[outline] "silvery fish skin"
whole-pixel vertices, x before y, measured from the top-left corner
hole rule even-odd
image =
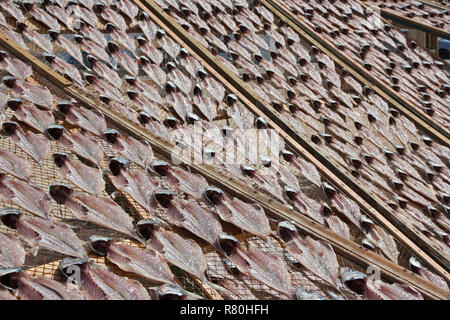
[[[109,239],[100,237],[92,236],[89,240],[90,247],[97,253],[105,256],[111,262],[118,266],[121,270],[133,273],[159,283],[170,283],[175,284],[174,276],[164,259],[160,254],[152,249],[146,248],[148,249],[139,248],[128,244],[114,243]]]
[[[64,259],[60,264],[60,268],[71,272],[65,274],[69,276],[74,273],[80,278],[78,279],[73,279],[81,282],[80,289],[84,297],[88,300],[150,300],[148,293],[141,283],[135,280],[129,279],[125,277],[121,277],[104,268],[86,260],[79,260]]]
[[[25,159],[16,155],[13,153],[6,150],[0,150],[0,165],[2,170],[22,180],[29,181],[31,177],[30,172],[30,166],[29,162]]]
[[[84,298],[77,288],[64,283],[61,283],[43,276],[35,277],[30,277],[25,272],[21,272],[19,277],[18,296],[21,300],[84,300]]]
[[[339,265],[334,251],[330,245],[314,240],[308,236],[304,239],[301,239],[294,225],[288,222],[280,222],[278,226],[278,232],[280,237],[286,244],[286,250],[301,264],[310,271],[337,288],[340,288],[339,275]]]
[[[216,241],[218,246],[227,257],[236,267],[242,273],[250,276],[287,297],[292,297],[295,291],[294,290],[291,277],[285,264],[279,257],[271,253],[265,252],[255,248],[250,248],[247,250],[241,245],[237,239],[232,236],[225,234],[220,235]]]
[[[5,233],[0,233],[0,267],[13,268],[19,268],[25,263],[25,259],[26,253],[22,246],[20,242],[14,235]]]
[[[9,179],[4,173],[0,173],[0,199],[7,202],[13,203],[24,209],[28,210],[31,213],[42,218],[48,219],[49,212],[51,207],[50,199],[47,194],[40,189],[34,187],[22,181]]]
[[[1,213],[1,219],[3,223],[12,228],[16,229],[19,237],[21,239],[31,246],[34,254],[41,248],[61,253],[70,256],[84,258],[88,257],[81,242],[74,232],[66,224],[54,222],[44,219],[23,214],[14,209],[3,209]]]
[[[96,224],[106,228],[120,232],[133,238],[137,237],[136,236],[133,225],[133,220],[122,208],[109,198],[97,197],[90,195],[85,195],[74,191],[71,187],[61,184],[52,184],[49,189],[49,193],[54,200],[61,204],[65,204],[74,214],[78,219]]]

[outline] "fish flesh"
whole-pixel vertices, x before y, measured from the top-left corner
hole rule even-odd
[[[50,65],[51,67],[64,76],[68,80],[73,82],[80,87],[83,88],[84,86],[83,80],[79,71],[74,65],[63,60],[52,54],[44,53],[43,55],[46,60]]]
[[[380,280],[367,279],[364,289],[363,295],[366,299],[371,300],[423,300],[423,296],[419,292],[412,288],[406,285],[395,284],[388,284]]]
[[[0,267],[5,268],[18,268],[22,267],[25,262],[26,253],[22,245],[18,239],[14,235],[7,233],[0,233]]]
[[[206,118],[208,121],[212,121],[216,118],[217,114],[217,104],[207,95],[203,94],[203,91],[197,84],[194,88],[193,92],[192,99],[193,104],[197,107]]]
[[[201,248],[196,242],[191,239],[185,239],[178,234],[170,231],[152,230],[150,237],[144,236],[142,230],[147,230],[148,234],[148,227],[154,228],[152,224],[146,224],[141,222],[137,224],[141,229],[140,233],[145,239],[149,240],[146,245],[161,254],[167,262],[178,267],[198,279],[206,282],[206,278],[205,274],[206,268],[206,261]]]
[[[4,51],[0,51],[0,67],[12,75],[20,80],[24,80],[31,76],[33,72],[31,65],[24,62],[19,59],[12,57],[10,57],[8,53]]]
[[[339,280],[339,266],[336,255],[330,244],[315,240],[308,236],[304,239],[301,239],[296,228],[292,223],[285,221],[279,223],[278,228],[279,237],[286,243],[286,250],[304,267],[337,289],[340,287]]]
[[[167,211],[167,214],[172,224],[185,229],[212,245],[213,245],[216,239],[222,232],[222,227],[220,222],[214,212],[203,207],[196,200],[178,200],[176,201],[172,201]]]
[[[130,74],[136,77],[138,76],[139,72],[139,66],[137,61],[129,55],[127,53],[120,51],[119,46],[114,42],[109,42],[108,45],[108,49],[111,54],[111,55],[124,70]]]
[[[148,293],[141,283],[136,280],[120,277],[107,269],[87,260],[73,259],[64,259],[60,264],[60,268],[69,279],[76,282],[79,286],[84,297],[89,300],[150,300]],[[75,271],[79,271],[79,279],[73,278]]]
[[[26,272],[21,272],[18,278],[18,297],[22,300],[84,300],[84,298],[79,290],[74,286],[66,283],[62,283],[43,276],[31,277]]]
[[[88,55],[87,58],[91,65],[92,70],[94,71],[101,77],[106,81],[107,81],[112,85],[118,89],[122,88],[122,81],[120,77],[116,71],[110,68],[105,64],[101,62],[95,57],[92,55]]]
[[[49,195],[58,203],[63,204],[73,212],[77,219],[99,225],[106,228],[120,232],[133,238],[136,238],[133,225],[133,220],[122,208],[109,198],[97,197],[90,195],[86,195],[76,192],[69,186],[62,184],[56,183],[49,186]]]
[[[227,234],[221,234],[217,240],[218,246],[231,262],[235,265],[238,270],[244,274],[252,277],[262,283],[282,294],[288,297],[292,297],[295,291],[292,282],[291,277],[284,262],[277,256],[269,252],[264,252],[259,249],[253,248],[252,247],[247,250],[239,243],[239,240],[232,236]]]
[[[332,204],[335,209],[353,224],[361,230],[361,212],[359,207],[354,201],[350,199],[346,196],[341,193],[337,192],[335,188],[325,182],[322,186],[325,192],[330,199]]]
[[[92,162],[92,163],[100,168],[101,167],[100,163],[104,155],[101,147],[98,142],[91,139],[87,137],[79,132],[69,132],[64,127],[55,124],[46,129],[47,135],[54,140],[56,140],[58,144],[78,155]]]
[[[189,172],[179,167],[170,166],[167,171],[165,181],[175,190],[183,192],[197,199],[201,199],[203,193],[208,186],[208,183],[204,177],[200,175]]]
[[[11,152],[6,150],[0,149],[0,166],[1,170],[18,178],[25,181],[29,181],[31,177],[31,173],[30,172],[31,168],[29,162],[24,158],[18,156]]]
[[[110,130],[106,130],[104,134],[107,141],[111,143],[114,150],[118,151],[120,155],[124,157],[145,169],[150,165],[154,157],[153,151],[150,145],[147,141],[143,140],[137,140],[131,136],[125,137],[121,136],[117,130],[113,129],[108,129]]]
[[[8,99],[7,103],[8,107],[14,111],[14,115],[16,119],[26,124],[44,134],[46,128],[55,122],[53,115],[50,111],[46,110],[39,110],[36,106],[23,103],[21,99]]]
[[[8,290],[0,288],[0,301],[15,300],[17,300],[16,296],[15,296],[8,291]]]
[[[101,169],[97,168],[93,168],[86,165],[78,161],[74,161],[71,159],[69,154],[65,153],[57,152],[59,153],[54,153],[52,157],[55,164],[58,169],[57,170],[58,175],[68,180],[78,187],[87,192],[93,195],[100,195],[105,189],[105,182],[103,178],[103,173]]]
[[[101,255],[124,271],[133,273],[155,282],[176,284],[174,276],[166,262],[161,255],[161,254],[149,248],[143,249],[132,245],[112,242],[112,240],[107,238],[92,236],[89,240],[89,245],[93,251]]]
[[[7,177],[5,173],[0,173],[0,198],[4,201],[11,202],[41,218],[49,219],[48,217],[51,206],[50,198],[42,190],[32,186],[27,183],[20,180],[13,180]]]
[[[123,31],[127,31],[127,25],[123,16],[106,6],[105,6],[101,13],[101,17],[106,21],[113,24],[119,29]]]
[[[80,240],[70,227],[64,223],[53,222],[46,219],[26,215],[15,209],[11,209],[5,208],[0,213],[0,218],[5,225],[18,231],[18,237],[32,247],[32,252],[35,256],[39,249],[45,249],[74,257],[87,258],[87,255]]]
[[[265,239],[271,232],[269,222],[263,208],[258,204],[254,203],[252,204],[243,202],[243,201],[237,198],[229,199],[219,188],[212,187],[205,190],[205,196],[210,203],[214,205],[221,219],[234,225],[241,229],[261,237]]]
[[[158,188],[158,183],[150,178],[150,177],[140,170],[133,170],[129,169],[129,162],[123,158],[116,157],[110,160],[109,167],[113,175],[112,181],[115,187],[122,192],[129,195],[144,208],[149,212],[153,211],[156,207],[154,195],[155,190]]]
[[[120,11],[121,11],[132,20],[134,20],[138,14],[139,13],[139,9],[132,1],[128,0],[118,0],[117,2],[117,6]]]
[[[398,258],[400,254],[395,241],[394,237],[389,234],[382,228],[374,224],[372,220],[367,217],[363,217],[363,225],[366,226],[366,233],[365,231],[366,236],[371,243],[380,249],[387,258],[396,263],[398,263]]]
[[[52,108],[53,101],[53,97],[51,93],[48,88],[33,84],[33,83],[17,80],[17,78],[11,76],[7,76],[2,79],[5,85],[13,89],[15,93],[22,98],[31,102],[41,107],[48,109]]]
[[[62,101],[57,104],[57,108],[66,115],[65,120],[72,125],[77,126],[97,136],[102,137],[103,133],[107,127],[105,119],[103,114],[99,110],[95,109],[88,109],[81,107],[76,107],[70,102],[66,101]]]

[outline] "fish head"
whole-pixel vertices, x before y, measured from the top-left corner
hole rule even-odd
[[[94,235],[89,238],[88,243],[90,249],[94,252],[102,256],[106,256],[109,248],[112,243],[112,239],[110,238],[98,236]]]
[[[288,162],[291,162],[293,160],[294,156],[294,154],[290,151],[285,149],[284,148],[281,152],[282,157]]]
[[[186,115],[186,122],[189,124],[194,124],[195,122],[200,120],[200,117],[194,113],[192,112],[188,112]]]
[[[4,208],[0,210],[0,219],[3,224],[9,228],[14,229],[18,228],[17,227],[17,223],[20,218],[22,214],[19,209],[9,208]]]
[[[101,2],[96,2],[93,6],[93,11],[97,14],[101,14],[105,8],[105,4],[104,4]]]
[[[144,219],[139,221],[138,221],[136,225],[136,230],[137,234],[145,240],[147,241],[152,239],[154,231],[158,229],[158,225],[157,222],[151,219]]]
[[[162,37],[166,35],[166,34],[165,30],[161,29],[158,29],[156,32],[156,37],[157,39],[161,39]]]
[[[317,292],[311,290],[305,289],[299,286],[299,287],[296,288],[295,297],[296,295],[297,300],[328,300],[328,299]]]
[[[337,191],[335,188],[328,183],[327,182],[323,182],[325,183],[322,183],[322,188],[326,194],[329,198],[332,198],[336,195]]]
[[[150,20],[150,18],[148,14],[144,11],[141,11],[138,16],[138,19],[141,21]]]
[[[370,230],[370,228],[374,225],[374,221],[365,215],[362,215],[361,218],[361,224],[366,230]]]
[[[154,116],[150,115],[147,113],[143,111],[141,111],[138,115],[138,119],[140,123],[144,125],[150,122],[150,120],[157,121],[159,122],[159,119],[155,118]]]
[[[5,85],[6,86],[10,88],[13,88],[15,86],[17,78],[13,76],[4,76],[2,79],[2,80]]]
[[[75,37],[74,38],[75,42],[79,43],[80,45],[84,39],[84,36],[80,35],[81,34],[77,34],[73,36]]]
[[[78,270],[78,272],[84,268],[89,264],[89,261],[85,259],[81,258],[64,258],[59,264],[59,269],[62,273],[65,276],[73,281],[77,280],[75,276]]]
[[[56,166],[60,168],[64,166],[65,162],[70,158],[69,154],[62,152],[57,152],[52,155],[52,157],[53,161]]]
[[[298,190],[295,189],[291,187],[287,186],[286,187],[285,185],[284,190],[289,199],[293,201],[298,193]]]
[[[170,81],[165,84],[165,90],[166,94],[168,94],[172,93],[176,91],[176,85],[172,82]]]
[[[156,191],[155,190],[154,195],[155,199],[159,204],[165,208],[167,208],[170,206],[171,202],[173,199],[175,194],[173,191],[164,189],[160,189]]]
[[[121,136],[119,132],[115,129],[107,129],[103,132],[103,136],[106,141],[111,144],[114,144],[120,137]]]
[[[423,270],[423,266],[422,264],[418,259],[413,256],[411,256],[409,260],[409,265],[410,267],[413,272],[418,273],[422,268]]]
[[[69,111],[73,106],[73,102],[66,100],[62,100],[56,104],[57,109],[61,112],[65,114],[67,114]]]
[[[176,285],[172,284],[166,284],[159,287],[156,292],[158,300],[186,300],[187,298],[186,292],[180,287]]]
[[[129,162],[127,159],[120,157],[113,157],[109,162],[108,166],[111,172],[114,176],[118,176],[120,174],[122,170],[129,168]]]
[[[55,61],[56,57],[54,54],[44,53],[43,52],[43,56],[46,61],[50,64],[51,64]]]
[[[329,207],[328,203],[324,202],[322,204],[322,209],[321,209],[324,216],[328,216],[332,214],[332,210],[330,206]]]
[[[119,51],[119,47],[118,44],[112,41],[109,41],[107,45],[107,46],[109,53],[113,54]]]
[[[7,101],[7,105],[11,110],[15,111],[23,105],[23,101],[21,99],[17,98],[9,98]]]
[[[73,188],[67,185],[60,183],[55,183],[49,186],[49,193],[52,198],[58,203],[60,204],[64,204],[66,202],[67,198],[71,196],[74,192]]]
[[[204,195],[205,198],[210,204],[215,205],[216,205],[220,203],[224,197],[224,193],[220,188],[214,187],[209,187],[205,190]]]
[[[373,251],[375,251],[375,247],[373,243],[367,238],[363,238],[361,242],[362,246],[367,249]]]
[[[113,24],[108,22],[108,23],[105,24],[105,29],[108,33],[112,33],[115,30],[117,30],[117,27]]]
[[[92,84],[93,83],[97,80],[97,78],[94,74],[86,72],[84,73],[84,77],[88,83]]]
[[[18,123],[11,121],[7,121],[2,124],[2,128],[6,135],[9,136],[13,135],[19,127]]]
[[[169,116],[164,119],[164,123],[167,127],[175,129],[178,125],[179,121],[177,118],[170,116]]]
[[[0,288],[5,288],[9,290],[13,290],[18,289],[19,285],[19,278],[21,273],[21,269],[15,268],[2,268],[4,267],[0,268]]]
[[[4,60],[4,58],[8,57],[10,55],[5,51],[1,50],[0,53],[0,62]]]
[[[225,255],[229,256],[233,254],[239,247],[240,245],[239,240],[235,237],[231,235],[226,233],[222,233],[217,237],[216,242],[215,240],[217,246]]]
[[[252,177],[255,175],[256,169],[248,165],[244,164],[242,164],[241,167],[241,171],[246,175]]]
[[[202,69],[199,69],[197,73],[197,74],[200,79],[200,80],[204,80],[208,74],[206,70]]]
[[[197,84],[196,84],[193,89],[193,94],[199,96],[201,96],[203,91],[201,87]]]
[[[233,106],[238,100],[238,99],[237,95],[234,94],[230,94],[226,96],[226,102],[229,106]]]
[[[21,33],[25,31],[28,27],[26,23],[22,21],[16,21],[16,27],[19,33]]]
[[[222,132],[225,137],[231,137],[232,133],[233,135],[234,129],[229,126],[225,125],[222,128]]]
[[[134,101],[137,97],[138,96],[138,92],[134,90],[130,89],[126,89],[128,90],[126,92],[129,98]]]
[[[98,62],[98,58],[97,58],[94,56],[89,54],[89,55],[86,56],[87,61],[92,65],[94,65]]]
[[[367,277],[367,275],[361,272],[354,270],[351,269],[347,267],[341,267],[339,270],[339,274],[340,278],[345,285],[350,289],[355,292],[359,294],[362,294],[364,290]]]
[[[63,126],[56,124],[51,124],[45,131],[46,135],[53,140],[57,140],[61,138],[63,135],[65,131],[65,129]]]
[[[282,221],[278,224],[277,228],[277,232],[281,240],[282,240],[286,243],[295,238],[298,237],[298,233],[297,229],[293,223],[289,221]]]
[[[145,45],[148,41],[146,37],[142,36],[138,36],[137,38],[136,36],[136,39],[139,45],[141,46]]]
[[[255,126],[259,129],[266,129],[268,127],[268,123],[266,119],[263,117],[259,117],[255,119]]]
[[[142,65],[144,66],[150,64],[151,62],[151,61],[147,56],[143,55],[139,57],[139,60],[141,64]]]
[[[166,176],[170,167],[168,162],[158,159],[154,159],[151,165],[155,172],[162,176]]]

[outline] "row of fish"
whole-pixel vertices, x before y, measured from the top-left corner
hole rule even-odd
[[[267,101],[279,108],[283,116],[307,138],[311,138],[324,151],[359,178],[365,185],[375,190],[382,200],[396,202],[398,198],[406,198],[410,204],[407,208],[400,208],[400,217],[406,217],[412,211],[430,222],[428,208],[433,208],[432,226],[425,227],[415,222],[416,227],[428,235],[432,234],[433,239],[439,246],[448,251],[445,236],[448,230],[445,216],[447,211],[446,195],[448,188],[448,149],[423,136],[408,119],[394,110],[389,108],[388,104],[372,91],[363,87],[344,70],[339,73],[331,59],[313,47],[305,47],[293,30],[284,25],[280,25],[277,31],[273,29],[274,25],[265,27],[263,32],[259,31],[261,26],[261,21],[273,22],[274,18],[262,13],[261,6],[237,5],[234,20],[245,19],[238,15],[254,15],[254,22],[249,18],[245,32],[240,31],[240,38],[233,35],[234,40],[241,49],[254,55],[254,61],[250,54],[241,54],[238,59],[243,59],[257,68],[262,65],[265,69],[270,82],[279,84],[286,78],[286,84],[279,87],[287,92],[289,113],[270,97]],[[270,55],[257,40],[253,39],[262,35],[271,39],[267,44],[274,43],[276,48],[288,48],[289,54]],[[190,18],[196,11],[185,2],[179,2],[178,7],[168,5],[170,14],[174,17],[185,17],[189,11]],[[252,37],[254,44],[262,53],[255,52],[240,42],[243,34],[253,33]],[[243,75],[245,79],[255,78],[255,93],[261,92],[257,88],[263,86],[260,74],[248,70]],[[202,26],[197,22],[191,22],[189,31]],[[293,79],[292,70],[299,70],[298,80]],[[306,94],[310,102],[296,97]],[[198,8],[198,16],[206,9]],[[219,21],[218,9],[211,13],[216,15]],[[273,65],[264,67],[264,60]],[[286,63],[290,66],[283,71],[283,67]],[[275,71],[274,66],[278,66],[280,72]],[[302,65],[309,68],[301,71]],[[285,60],[279,64],[282,55]],[[294,59],[289,59],[290,55],[294,55]],[[208,48],[215,45],[208,43]],[[233,60],[234,66],[240,67]],[[435,193],[430,198],[430,192]]]
[[[429,52],[413,41],[409,41],[401,32],[382,21],[381,17],[372,10],[355,1],[328,1],[320,2],[316,1],[306,4],[300,1],[288,0],[281,2],[306,24],[312,28],[342,52],[353,58],[370,73],[395,91],[399,97],[414,105],[443,126],[448,127],[447,119],[449,115],[447,106],[449,97],[449,75],[448,68],[445,63],[431,56]],[[408,2],[407,6],[413,4]]]
[[[55,193],[56,197],[60,197],[60,201],[62,202],[69,201],[69,203],[72,203],[72,191],[70,188],[66,188],[65,186],[56,185],[55,188],[56,188],[56,192]],[[242,205],[237,202],[233,203],[232,201],[230,204],[225,204],[222,211],[219,210],[222,214],[225,217],[230,213],[227,212],[232,212],[237,210],[235,209]],[[57,127],[52,127],[49,131],[50,134],[53,138],[60,139],[63,128]],[[60,161],[64,162],[67,157],[58,155],[55,159],[60,159],[56,161],[62,162]],[[255,171],[251,168],[243,168],[244,173],[245,172],[252,172]],[[80,200],[78,196],[76,195],[75,195],[77,206],[78,206]],[[127,79],[131,82],[138,83],[136,80],[131,79]],[[160,193],[161,197],[164,197],[168,194],[164,193]],[[95,204],[90,204],[90,208],[95,207]],[[240,222],[243,226],[245,226],[247,222],[244,221],[244,223]],[[91,130],[95,129],[95,128],[88,126],[86,127],[91,129]],[[191,194],[197,194],[198,196],[198,191],[195,191]],[[126,228],[125,232],[130,232],[129,228]],[[64,106],[65,107],[64,105],[58,109],[62,110]],[[98,217],[92,217],[92,219],[98,219]],[[236,217],[231,216],[232,219],[236,219]],[[76,210],[76,206],[74,204],[74,210]],[[83,202],[83,206],[85,206],[85,202]],[[227,218],[220,217],[225,220]],[[244,231],[245,229],[246,228],[250,228],[248,227],[244,227]],[[291,191],[289,194],[293,194]],[[101,130],[97,132],[97,133],[102,131]],[[253,226],[250,225],[250,227],[253,227]],[[77,119],[74,121],[78,121]],[[233,220],[231,221],[235,221],[237,220]],[[141,86],[142,84],[139,83]],[[86,130],[90,131],[89,129]],[[241,219],[243,218],[238,218]],[[98,221],[100,220],[95,220]]]

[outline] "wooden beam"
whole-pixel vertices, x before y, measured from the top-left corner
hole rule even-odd
[[[375,266],[379,268],[384,280],[408,284],[429,298],[450,300],[450,294],[425,279],[377,254],[368,250],[357,244],[333,232],[309,218],[301,215],[268,195],[252,188],[233,177],[227,176],[213,166],[190,164],[191,170],[202,175],[211,183],[234,195],[238,196],[245,201],[259,203],[265,210],[267,214],[280,219],[292,220],[301,231],[323,241],[329,242],[334,248],[337,253],[362,266]],[[73,86],[66,86],[64,82],[59,81],[56,72],[43,67],[43,62],[31,58],[31,54],[11,42],[10,44],[12,54],[20,53],[24,60],[30,62],[37,73],[49,80],[66,94],[75,99],[84,106],[101,111],[108,120],[118,127],[135,137],[147,140],[155,151],[167,157],[171,156],[174,145],[153,135],[149,130],[134,123],[102,103],[89,98]],[[180,158],[187,163],[191,161]],[[448,275],[445,276],[448,281]]]
[[[235,88],[234,92],[248,107],[255,115],[269,117],[269,125],[280,133],[280,134],[293,149],[315,165],[322,174],[358,203],[362,210],[369,215],[406,246],[411,252],[425,261],[439,274],[449,281],[450,279],[448,272],[426,254],[424,250],[448,269],[448,261],[441,253],[440,249],[433,244],[421,233],[407,225],[397,217],[396,213],[373,193],[365,188],[349,173],[328,156],[324,155],[309,141],[304,139],[298,131],[282,121],[278,112],[269,105],[263,103],[257,95],[250,90],[242,80],[224,66],[205,48],[179,25],[172,20],[163,10],[152,1],[146,0],[144,2],[162,25],[168,33],[173,33],[190,47],[194,49],[195,55],[206,62],[207,70],[223,82]],[[141,1],[134,1],[139,5]]]
[[[392,10],[383,8],[379,8],[381,13],[382,17],[392,20],[405,26],[413,28],[430,34],[436,36],[449,40],[450,40],[450,32],[445,30],[417,20],[413,18],[411,18],[401,15],[396,12]]]
[[[401,97],[391,88],[385,84],[377,77],[372,75],[366,70],[355,60],[336,49],[333,44],[326,40],[304,23],[291,14],[288,8],[277,0],[262,0],[261,2],[292,28],[305,38],[312,42],[335,61],[342,66],[345,66],[351,75],[363,83],[370,83],[370,87],[377,93],[412,121],[423,131],[441,143],[446,146],[450,146],[450,131],[437,123],[434,119],[418,108],[412,105]],[[360,4],[365,7],[363,3]]]

